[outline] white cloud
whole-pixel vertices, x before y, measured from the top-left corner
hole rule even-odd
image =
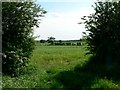
[[[55,37],[57,39],[61,40],[65,39],[63,40],[70,39],[80,39],[82,36],[82,32],[85,31],[84,26],[85,25],[80,25],[76,23],[82,22],[81,21],[81,17],[91,14],[93,12],[94,12],[92,8],[86,7],[82,7],[84,8],[81,8],[78,10],[73,11],[69,12],[48,12],[48,13],[44,19],[43,20],[41,24],[39,25],[40,27],[35,30],[35,36],[40,35],[40,38],[37,39],[48,39],[46,38],[51,36]]]

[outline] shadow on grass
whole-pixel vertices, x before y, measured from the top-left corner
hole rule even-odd
[[[120,67],[117,71],[117,69],[113,70],[112,69],[110,70],[106,69],[106,67],[105,63],[101,63],[96,60],[95,57],[91,57],[89,61],[90,62],[87,62],[84,66],[78,65],[73,69],[75,70],[65,71],[59,73],[54,77],[57,83],[58,82],[62,84],[60,85],[64,86],[62,87],[67,89],[72,88],[80,88],[85,89],[83,88],[87,89],[91,88],[91,86],[95,83],[94,81],[98,79],[102,79],[107,78],[108,80],[110,79],[111,81],[111,79],[116,81],[118,80],[119,82],[120,78],[119,76],[120,74]],[[103,88],[105,87],[100,87]]]

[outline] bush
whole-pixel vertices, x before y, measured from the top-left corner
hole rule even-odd
[[[77,42],[77,46],[81,46],[81,43],[79,42]]]
[[[66,43],[67,47],[69,44],[71,47],[71,43],[69,42]]]
[[[85,15],[82,19],[86,21],[84,22],[86,30],[89,32],[89,36],[88,34],[87,37],[88,48],[92,54],[96,55],[96,57],[98,57],[101,62],[105,62],[106,64],[106,65],[110,66],[110,64],[119,63],[120,61],[119,57],[120,55],[120,46],[119,48],[120,44],[120,1],[116,2],[101,2],[95,3],[95,8],[94,6],[95,13],[92,14],[86,18],[86,16]]]
[[[3,70],[5,73],[6,71],[8,75],[16,76],[20,75],[20,74],[22,71],[28,64],[29,59],[25,57],[22,57],[20,54],[20,53],[23,54],[22,52],[18,52],[18,49],[16,52],[12,51],[11,52],[7,52],[3,57],[4,57]]]
[[[18,76],[28,64],[31,54],[34,48],[34,44],[35,44],[33,36],[33,27],[37,26],[38,28],[38,17],[41,16],[47,12],[40,8],[42,7],[37,5],[33,2],[3,2],[2,5],[2,24],[3,34],[2,36],[3,46],[2,48],[3,54],[2,58],[3,56],[2,64],[3,68],[2,72],[5,74],[11,75],[14,76]]]

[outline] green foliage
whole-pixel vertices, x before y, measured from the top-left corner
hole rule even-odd
[[[87,35],[88,47],[90,51],[90,53],[95,54],[102,62],[106,61],[106,63],[113,63],[118,62],[116,63],[120,62],[119,58],[120,54],[120,1],[116,2],[99,2],[95,3],[95,8],[94,6],[95,13],[94,13],[89,16],[85,16],[82,18],[84,21],[85,27],[86,29],[89,33],[88,37]]]
[[[84,40],[40,40],[40,45],[44,46],[42,45],[49,46],[77,46],[86,45],[86,41]],[[39,41],[35,41],[38,43],[39,43]]]
[[[2,28],[3,32],[2,39],[3,43],[2,41],[3,46],[2,48],[3,54],[3,58],[2,62],[3,70],[2,70],[4,74],[6,74],[14,76],[19,75],[22,70],[28,65],[29,59],[31,55],[32,51],[34,48],[33,27],[34,28],[36,25],[38,28],[38,17],[42,17],[46,12],[38,5],[37,5],[33,2],[3,2],[2,5]]]
[[[47,41],[45,40],[40,40],[40,43],[45,43]]]
[[[51,36],[52,37],[48,37],[48,41],[47,39],[48,43],[50,43],[50,45],[54,45],[55,38]]]

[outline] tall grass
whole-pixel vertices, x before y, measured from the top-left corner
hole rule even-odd
[[[84,88],[86,87],[91,88],[113,88],[120,88],[120,83],[119,81],[115,81],[109,80],[106,78],[100,78],[95,75],[92,73],[83,72],[75,69],[79,66],[81,69],[88,61],[90,56],[87,56],[85,55],[86,51],[84,46],[41,46],[38,44],[37,44],[35,49],[31,58],[31,61],[27,70],[26,69],[26,73],[18,77],[14,77],[12,78],[8,76],[3,76],[3,87],[6,88],[66,88],[64,89],[71,88],[79,87]]]

